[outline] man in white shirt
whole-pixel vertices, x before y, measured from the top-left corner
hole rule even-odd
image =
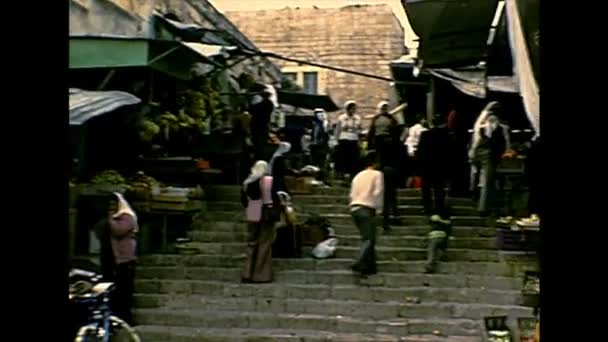
[[[352,267],[352,270],[364,276],[375,274],[377,273],[375,251],[376,231],[374,221],[376,214],[382,212],[383,206],[383,195],[384,191],[383,176],[382,172],[376,170],[376,152],[370,151],[364,158],[366,168],[355,176],[351,184],[350,201],[351,214],[355,224],[361,233],[362,244],[355,263]]]
[[[344,106],[346,112],[338,117],[335,135],[338,142],[336,157],[336,172],[340,174],[349,174],[351,177],[360,170],[360,155],[359,140],[362,129],[361,117],[356,114],[357,106],[355,101],[347,101]]]

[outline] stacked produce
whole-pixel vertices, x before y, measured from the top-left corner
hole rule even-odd
[[[157,180],[141,171],[139,171],[131,180],[130,185],[132,190],[151,191],[152,187],[156,186],[160,186],[160,184]]]
[[[114,170],[105,170],[94,177],[91,181],[92,184],[97,185],[122,185],[126,184],[126,180],[121,174]]]
[[[203,189],[199,186],[198,185],[194,188],[190,189],[188,196],[189,199],[195,200],[199,200],[204,198],[204,193]]]

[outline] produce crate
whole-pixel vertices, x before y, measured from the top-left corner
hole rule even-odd
[[[153,195],[151,198],[153,202],[160,202],[179,203],[184,203],[189,201],[188,197],[186,196],[182,196],[168,195],[161,194],[157,195]]]
[[[497,172],[503,174],[523,174],[525,169],[525,164],[523,158],[513,158],[511,159],[502,159],[497,167]]]
[[[540,278],[540,273],[532,271],[526,271],[524,277],[522,293],[522,305],[525,306],[538,308],[540,305],[540,293],[539,289],[535,289],[534,283],[539,282]]]
[[[136,190],[129,190],[125,192],[125,196],[130,202],[137,201],[148,201],[152,199],[152,195],[150,191]]]
[[[174,202],[168,202],[152,201],[150,207],[151,211],[192,211],[203,210],[203,201],[196,201]]]
[[[497,248],[501,250],[512,251],[534,251],[539,247],[540,241],[540,232],[532,230],[524,230],[514,231],[510,229],[499,228],[496,229],[497,237]]]
[[[149,212],[151,209],[151,203],[150,201],[140,200],[134,200],[130,202],[131,207],[138,213]]]
[[[519,332],[520,342],[535,342],[536,326],[539,321],[535,318],[529,317],[531,318],[518,318],[518,328]]]

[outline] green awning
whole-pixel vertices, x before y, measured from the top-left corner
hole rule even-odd
[[[146,66],[168,74],[174,77],[186,80],[191,77],[191,69],[194,63],[209,63],[209,59],[197,51],[178,41],[166,40],[153,40],[149,39],[117,36],[70,36],[69,69],[102,68],[140,67]]]

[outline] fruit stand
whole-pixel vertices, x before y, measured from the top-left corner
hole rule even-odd
[[[154,237],[150,229],[153,223],[161,222],[160,235],[161,243],[160,252],[168,252],[169,217],[180,217],[191,220],[192,215],[204,210],[204,192],[200,186],[184,188],[166,186],[153,178],[140,171],[128,180],[114,170],[107,170],[98,174],[87,184],[80,184],[78,194],[73,190],[75,206],[86,206],[83,216],[79,221],[81,239],[71,238],[75,244],[84,244],[95,222],[105,215],[108,195],[114,192],[122,193],[129,202],[137,214],[140,225],[140,251],[147,252],[151,250],[150,239]],[[89,248],[89,253],[95,253],[94,249]],[[77,189],[75,185],[70,189]],[[81,248],[80,253],[84,253]]]

